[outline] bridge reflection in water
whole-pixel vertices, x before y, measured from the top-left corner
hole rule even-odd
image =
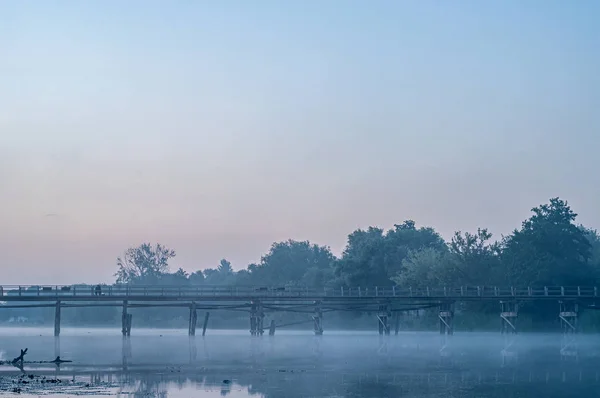
[[[369,393],[379,389],[403,391],[445,391],[449,393],[454,390],[476,389],[481,387],[492,388],[501,388],[508,392],[513,390],[532,388],[539,390],[540,386],[568,388],[579,396],[594,396],[577,393],[579,388],[589,391],[600,391],[600,373],[597,369],[577,368],[538,371],[531,369],[508,368],[492,370],[470,371],[438,371],[407,373],[377,372],[362,373],[358,372],[324,372],[315,370],[297,371],[235,372],[188,365],[137,366],[133,364],[126,368],[117,369],[118,366],[96,366],[84,369],[69,368],[45,371],[36,368],[35,373],[42,375],[47,374],[56,377],[83,381],[95,386],[109,385],[116,386],[123,396],[144,397],[167,397],[170,390],[177,389],[221,389],[221,395],[227,395],[233,387],[247,390],[249,394],[259,394],[276,397],[336,396],[340,391],[365,389],[365,396],[376,396]],[[223,384],[224,379],[231,379],[233,384]]]
[[[538,388],[543,385],[553,388],[570,388],[576,392],[578,388],[600,390],[600,345],[572,355],[564,355],[564,345],[555,346],[549,351],[546,346],[542,354],[538,354],[520,340],[522,336],[514,335],[497,336],[498,349],[495,354],[482,351],[480,356],[466,351],[463,342],[457,344],[454,336],[438,336],[437,345],[382,336],[372,350],[372,357],[379,359],[370,370],[353,366],[339,367],[339,359],[326,352],[326,341],[320,336],[312,337],[312,347],[304,346],[305,356],[311,357],[310,366],[287,365],[282,361],[268,362],[273,355],[272,339],[251,339],[250,366],[245,363],[239,367],[233,360],[228,366],[211,359],[220,355],[219,347],[210,346],[205,338],[190,337],[188,341],[188,361],[177,363],[137,363],[130,337],[124,337],[122,342],[121,363],[69,363],[58,366],[47,364],[26,364],[25,372],[64,378],[89,380],[90,384],[114,383],[124,392],[139,396],[150,393],[164,392],[164,397],[171,388],[218,388],[225,396],[233,387],[246,389],[251,393],[278,396],[274,391],[286,391],[285,396],[315,396],[338,393],[340,389],[359,389],[385,388],[390,394],[408,390],[412,391],[458,389],[503,386],[498,388],[524,388],[528,385]],[[366,351],[356,352],[350,349],[346,361],[359,361]],[[56,340],[57,355],[61,354],[59,336]],[[231,385],[223,385],[224,379],[234,380]],[[577,347],[578,341],[574,338],[570,347]],[[519,356],[521,349],[526,355]],[[437,357],[437,363],[430,360]]]

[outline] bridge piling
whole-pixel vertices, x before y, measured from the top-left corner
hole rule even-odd
[[[255,336],[256,334],[256,325],[255,306],[256,305],[252,304],[250,312],[250,332],[252,336]]]
[[[560,300],[559,303],[559,310],[560,308],[559,316],[561,324],[561,328],[564,334],[573,334],[578,332],[578,303],[573,300]]]
[[[578,324],[578,320],[579,306],[577,300],[559,300],[559,317],[561,325],[562,336],[560,353],[561,355],[561,359],[578,358],[578,344],[576,335],[579,331]]]
[[[448,335],[453,335],[453,322],[454,314],[453,303],[449,302],[444,302],[446,303],[441,303],[439,310],[438,317],[440,321],[439,326],[440,324],[440,334],[443,335],[447,334]]]
[[[316,301],[315,304],[313,319],[314,333],[318,336],[323,335],[322,316],[323,318],[321,303],[320,301]]]
[[[263,322],[264,316],[264,312],[261,304],[257,299],[256,301],[252,301],[251,305],[250,314],[250,331],[252,336],[258,336],[264,334]]]
[[[395,335],[397,335],[399,334],[400,322],[400,313],[398,312],[396,312],[395,319]]]
[[[190,336],[195,336],[196,331],[197,317],[196,303],[192,302],[189,309],[190,311],[189,317],[188,334]]]
[[[390,306],[386,302],[386,304],[379,304],[378,322],[379,334],[384,335],[382,334],[389,335],[390,331],[389,319],[391,316]]]
[[[202,336],[204,337],[206,332],[208,322],[210,314],[210,312],[206,312],[203,324]]]
[[[276,321],[272,319],[270,324],[269,333],[270,336],[274,336],[275,334],[276,327],[275,322]]]
[[[501,312],[500,316],[501,318],[501,334],[511,333],[516,334],[517,332],[518,305],[518,303],[514,301],[500,301],[501,307]]]
[[[128,336],[128,332],[130,332],[129,322],[128,305],[128,301],[124,299],[123,303],[122,312],[122,335],[124,336]]]
[[[55,311],[54,332],[54,336],[57,337],[60,335],[61,321],[61,303],[62,302],[58,301],[56,302]]]

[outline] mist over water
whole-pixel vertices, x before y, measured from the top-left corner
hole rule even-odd
[[[447,338],[430,332],[402,332],[397,336],[380,336],[373,332],[326,331],[325,335],[318,337],[306,331],[278,331],[275,336],[251,337],[247,331],[208,330],[206,337],[189,337],[183,330],[135,329],[130,338],[123,339],[118,329],[64,329],[61,338],[54,338],[50,329],[26,328],[1,328],[0,333],[0,350],[3,360],[17,356],[20,348],[28,347],[27,361],[51,360],[58,355],[74,362],[61,365],[25,365],[25,373],[86,380],[92,386],[110,382],[112,386],[103,393],[125,397],[203,397],[220,396],[243,397],[459,397],[580,396],[591,397],[600,396],[600,341],[597,335],[580,335],[566,341],[561,334],[538,334],[504,335],[497,333],[458,333]],[[18,370],[10,366],[2,366],[2,375],[19,374]]]

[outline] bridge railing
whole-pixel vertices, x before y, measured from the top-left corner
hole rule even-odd
[[[584,286],[523,287],[472,286],[450,287],[347,287],[318,289],[303,287],[289,287],[213,286],[155,286],[123,285],[118,284],[103,286],[59,285],[52,286],[42,285],[0,286],[0,297],[13,297],[17,296],[30,298],[37,297],[92,297],[96,296],[125,298],[130,297],[168,297],[172,298],[201,297],[285,297],[370,298],[374,297],[435,298],[472,298],[485,297],[511,298],[527,297],[531,298],[556,297],[574,297],[591,298],[598,297],[598,287]]]

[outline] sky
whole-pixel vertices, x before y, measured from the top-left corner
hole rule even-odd
[[[486,227],[499,238],[520,225],[533,207],[557,196],[567,200],[585,225],[600,228],[598,154],[600,150],[600,3],[592,0],[388,1],[318,0],[292,1],[115,1],[50,1],[6,0],[0,2],[0,240],[2,284],[58,284],[112,282],[117,257],[129,247],[145,242],[159,242],[177,250],[171,267],[193,271],[215,266],[225,256],[237,270],[259,260],[274,241],[293,239],[328,245],[339,255],[351,231],[373,225],[387,228],[411,218],[420,226],[432,226],[448,239],[455,232]]]

